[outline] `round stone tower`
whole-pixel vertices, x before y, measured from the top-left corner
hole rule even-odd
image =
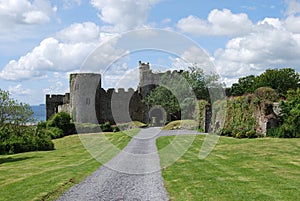
[[[70,100],[72,117],[75,122],[80,123],[93,123],[98,124],[97,118],[96,99],[97,93],[101,87],[101,74],[89,73],[80,73],[76,74],[70,74]]]

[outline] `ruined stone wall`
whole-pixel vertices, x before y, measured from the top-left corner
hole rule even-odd
[[[211,130],[216,131],[221,130],[224,135],[228,135],[236,137],[252,137],[247,135],[252,135],[255,131],[258,135],[265,136],[268,128],[273,128],[278,126],[278,120],[276,112],[278,112],[278,103],[274,103],[267,101],[260,100],[252,94],[242,96],[234,97],[228,97],[227,100],[216,101],[212,107],[212,111]]]

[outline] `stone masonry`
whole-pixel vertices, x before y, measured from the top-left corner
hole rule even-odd
[[[148,94],[158,86],[162,76],[165,75],[170,76],[175,73],[182,73],[182,71],[168,71],[164,73],[153,73],[149,63],[142,63],[140,60],[139,65],[139,85],[136,91],[131,88],[127,90],[122,88],[116,89],[103,89],[101,85],[101,74],[89,73],[78,73],[70,75],[70,93],[66,93],[65,95],[46,95],[46,116],[48,120],[54,113],[64,111],[70,114],[74,121],[78,123],[101,123],[109,122],[113,124],[118,123],[124,123],[132,121],[140,121],[146,123],[151,123],[151,119],[153,119],[153,115],[159,115],[157,110],[151,113],[153,110],[142,101]],[[171,118],[167,115],[164,115],[165,118]],[[165,119],[160,121],[172,120],[170,119]]]

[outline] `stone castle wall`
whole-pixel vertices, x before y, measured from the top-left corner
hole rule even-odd
[[[110,89],[106,90],[101,87],[101,75],[93,73],[79,73],[70,75],[70,93],[63,95],[46,95],[47,120],[54,114],[63,111],[69,113],[75,122],[82,123],[104,123],[108,121],[112,123],[123,123],[135,120],[147,123],[150,121],[149,112],[150,108],[143,103],[142,100],[148,94],[159,85],[162,76],[166,74],[171,75],[174,73],[182,73],[177,71],[162,73],[154,73],[150,68],[150,64],[139,62],[139,68],[140,78],[139,85],[137,90],[130,89],[126,90],[122,88],[117,90],[115,89]]]

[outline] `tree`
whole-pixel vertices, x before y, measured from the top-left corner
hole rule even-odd
[[[182,75],[192,89],[195,95],[198,100],[205,100],[210,101],[210,95],[209,88],[222,88],[223,84],[218,83],[219,77],[217,74],[205,74],[203,70],[199,68],[192,66],[193,67],[189,67],[189,71],[184,71]]]
[[[166,110],[166,113],[170,115],[171,119],[177,119],[179,116],[178,111],[180,110],[180,106],[178,101],[175,96],[170,90],[165,87],[161,86],[158,86],[154,91],[150,92],[150,94],[145,98],[144,102],[151,106],[160,105]]]
[[[29,122],[33,122],[34,118],[31,117],[33,113],[31,108],[28,104],[20,103],[9,96],[9,92],[0,89],[0,154],[11,153],[16,153],[29,151],[40,150],[49,150],[54,149],[54,145],[49,135],[45,132],[41,132],[33,126],[27,126],[26,124]]]
[[[231,91],[231,95],[235,96],[239,96],[248,93],[253,93],[255,90],[255,81],[256,77],[254,75],[250,75],[245,77],[239,78],[238,83],[234,83],[231,88],[230,93]]]
[[[4,91],[0,89],[0,128],[2,128],[6,126],[8,126],[12,128],[19,134],[21,134],[22,130],[22,126],[25,126],[28,122],[32,122],[34,120],[33,116],[32,118],[33,112],[31,108],[28,104],[20,103],[9,96],[9,92],[5,91]]]
[[[274,89],[279,95],[284,97],[287,95],[287,91],[291,89],[292,89],[296,90],[299,86],[300,80],[299,72],[298,74],[294,69],[290,68],[285,68],[281,69],[267,69],[264,73],[257,77],[255,81],[256,83],[256,88],[263,87],[270,87]]]
[[[298,90],[289,90],[287,93],[287,97],[286,101],[281,102],[280,106],[281,110],[280,115],[281,121],[283,122],[281,126],[278,128],[271,130],[270,134],[269,135],[277,137],[300,137],[300,123],[299,125],[300,119],[300,88],[296,89]]]
[[[183,119],[192,118],[193,114],[192,114],[196,106],[196,99],[202,99],[210,101],[210,94],[209,87],[216,88],[221,87],[217,82],[219,78],[216,74],[205,74],[202,69],[194,67],[190,67],[188,71],[184,71],[180,74],[174,74],[170,75],[166,74],[161,77],[161,85],[154,90],[145,98],[144,102],[151,106],[160,105],[166,110],[167,114],[171,115],[172,119],[178,119],[180,114]]]

